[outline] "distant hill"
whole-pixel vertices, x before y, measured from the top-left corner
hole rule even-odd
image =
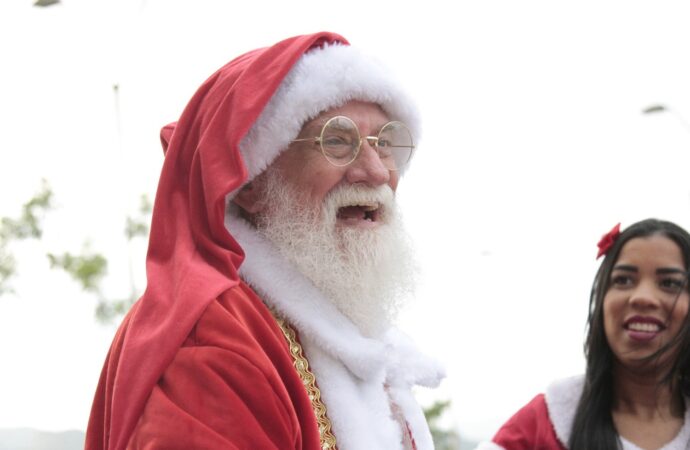
[[[83,450],[85,437],[84,432],[76,430],[65,431],[61,432],[48,432],[27,428],[4,429],[0,428],[0,450]]]

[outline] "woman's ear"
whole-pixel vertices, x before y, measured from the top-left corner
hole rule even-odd
[[[239,206],[247,215],[254,215],[263,210],[265,204],[260,193],[261,189],[259,189],[253,181],[244,185],[232,200],[232,202]]]

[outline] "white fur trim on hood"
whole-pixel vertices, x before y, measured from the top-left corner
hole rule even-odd
[[[296,138],[304,124],[326,110],[343,105],[352,100],[366,101],[379,104],[391,119],[404,122],[412,132],[414,141],[419,142],[420,128],[418,113],[414,104],[394,79],[391,72],[374,58],[351,46],[338,43],[320,48],[313,49],[303,55],[290,71],[241,143],[240,148],[248,173],[248,182],[265,170],[276,157]]]

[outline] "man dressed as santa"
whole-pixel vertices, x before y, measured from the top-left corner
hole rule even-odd
[[[296,37],[241,55],[216,72],[198,89],[178,121],[165,127],[161,134],[165,157],[155,203],[147,261],[147,290],[123,321],[110,349],[95,397],[87,433],[86,449],[99,449],[430,449],[434,446],[422,412],[410,392],[413,385],[436,386],[443,374],[437,364],[423,356],[392,324],[404,295],[411,289],[411,257],[396,210],[395,190],[412,156],[419,133],[417,113],[411,101],[378,62],[350,46],[342,36],[325,32]]]

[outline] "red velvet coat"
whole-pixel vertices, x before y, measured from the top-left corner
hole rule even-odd
[[[225,292],[208,306],[155,386],[147,402],[127,448],[142,449],[320,449],[319,435],[310,401],[296,371],[284,337],[271,314],[254,292],[243,283]]]

